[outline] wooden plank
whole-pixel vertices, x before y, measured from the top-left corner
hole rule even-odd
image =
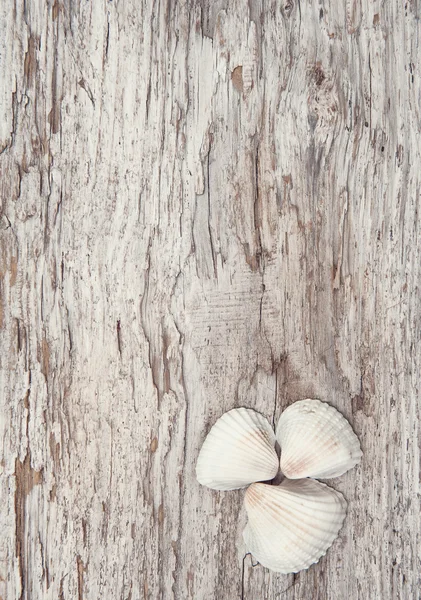
[[[417,1],[273,1],[108,2],[4,0],[1,10],[0,163],[1,178],[0,283],[1,492],[0,593],[1,599],[213,599],[412,600],[420,595],[420,271],[420,8]],[[350,512],[339,538],[320,563],[297,575],[280,576],[253,564],[242,542],[244,492],[218,493],[198,486],[194,472],[198,451],[211,425],[223,412],[235,406],[255,407],[275,423],[284,407],[305,396],[331,401],[350,421],[361,439],[365,457],[357,468],[330,483],[347,497]]]

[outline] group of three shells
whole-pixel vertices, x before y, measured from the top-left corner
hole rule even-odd
[[[280,573],[298,572],[316,562],[324,555],[337,536],[346,515],[346,501],[340,493],[312,478],[336,478],[358,463],[362,454],[359,442],[348,421],[335,409],[327,403],[309,399],[295,402],[282,413],[275,434],[266,418],[253,410],[244,408],[234,409],[224,414],[211,429],[200,451],[196,469],[197,479],[201,484],[216,490],[232,490],[249,486],[244,501],[249,520],[243,534],[247,549],[264,566]],[[279,466],[285,478],[279,486],[256,483],[273,479],[279,473]],[[277,440],[281,449],[280,464],[275,448]]]

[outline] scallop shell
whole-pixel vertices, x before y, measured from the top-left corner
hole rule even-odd
[[[310,479],[305,479],[297,481],[284,479],[280,486],[257,483],[251,485],[245,495],[245,506],[248,516],[248,523],[243,533],[247,549],[263,566],[280,573],[294,573],[307,568],[318,561],[326,552],[337,536],[346,515],[346,502],[342,495],[326,485]]]
[[[228,412],[218,419],[210,431],[204,442],[199,455],[196,468],[197,479],[201,484],[217,490],[231,490],[244,487],[253,482],[271,480],[279,471],[279,460],[274,448],[276,442],[275,435],[267,419],[253,410],[239,407]]]
[[[359,441],[347,420],[334,408],[328,404],[317,400],[307,399],[296,402],[287,408],[281,415],[276,432],[276,436],[281,448],[281,471],[288,479],[299,479],[307,477],[320,478],[332,478],[341,475],[353,467],[359,462],[362,455]]]

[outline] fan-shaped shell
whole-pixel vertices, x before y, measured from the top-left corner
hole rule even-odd
[[[274,448],[276,442],[275,435],[267,419],[253,410],[244,408],[238,408],[225,413],[214,425],[205,440],[199,454],[196,470],[197,479],[201,484],[217,490],[231,490],[244,487],[253,482],[271,480],[279,471],[279,460]]]
[[[243,534],[247,550],[265,567],[281,573],[295,573],[317,562],[326,552],[337,536],[346,515],[346,501],[340,493],[325,485],[314,480],[306,479],[296,481],[284,479],[280,486],[257,483],[250,486],[245,495],[245,506],[248,516],[248,523]]]
[[[317,400],[307,399],[293,403],[283,412],[279,420],[276,435],[278,441],[281,447],[281,458],[280,463],[283,474],[290,479],[299,479],[307,477],[320,478],[331,478],[341,475],[358,463],[362,455],[359,441],[347,420],[334,408],[328,404]]]

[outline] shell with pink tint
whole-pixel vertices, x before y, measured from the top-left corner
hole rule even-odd
[[[342,526],[346,513],[346,502],[342,495],[331,488],[314,480],[306,479],[296,481],[285,479],[279,487],[260,483],[252,484],[247,490],[244,501],[248,519],[243,535],[247,550],[265,567],[280,573],[294,573],[307,568],[318,561],[332,544]]]
[[[275,450],[275,435],[267,419],[252,409],[238,408],[228,412],[218,419],[207,436],[200,451],[196,468],[196,473],[199,483],[216,490],[231,490],[244,487],[253,482],[271,480],[279,471],[279,460]]]
[[[276,432],[276,436],[281,448],[281,471],[288,479],[299,479],[308,477],[317,478],[332,478],[341,475],[353,467],[359,462],[362,455],[359,441],[347,420],[334,408],[327,403],[312,399],[307,399],[293,403],[283,412],[279,420]]]

